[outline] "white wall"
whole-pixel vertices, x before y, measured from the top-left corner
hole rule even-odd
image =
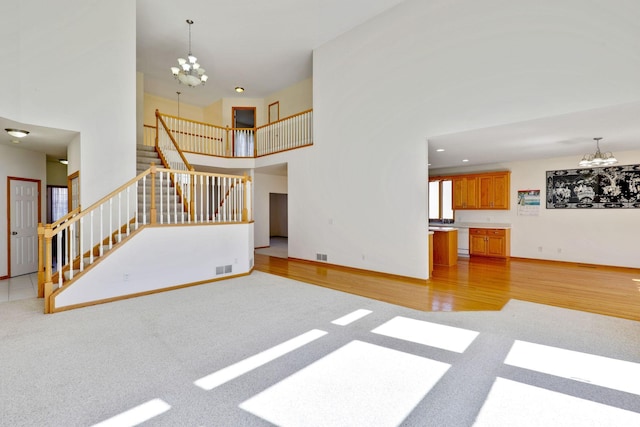
[[[136,54],[135,2],[127,0],[115,0],[107,2],[95,0],[22,0],[12,11],[11,18],[4,26],[1,52],[12,52],[12,67],[3,67],[3,74],[10,71],[10,78],[0,78],[0,92],[11,96],[11,102],[0,102],[0,116],[23,123],[79,131],[81,136],[80,166],[71,164],[70,169],[81,169],[81,202],[85,208],[135,175],[136,101]]]
[[[13,177],[33,179],[41,181],[41,219],[46,221],[46,158],[45,154],[8,146],[0,145],[0,224],[4,225],[0,227],[0,278],[8,275],[8,239],[7,226],[8,218],[7,211],[8,213],[7,177]]]
[[[57,308],[138,293],[146,292],[169,287],[246,273],[250,271],[253,265],[253,224],[231,224],[227,225],[183,226],[167,227],[147,227],[134,236],[122,247],[115,249],[83,276],[56,297],[55,307]],[[216,266],[232,265],[232,273],[216,275]]]
[[[274,193],[287,194],[287,176],[272,175],[256,172],[254,175],[254,195],[255,247],[265,247],[270,245],[270,220],[269,216],[270,208],[269,194]]]
[[[640,268],[640,259],[638,248],[640,237],[640,212],[636,209],[546,209],[546,171],[554,170],[575,169],[580,156],[568,157],[490,165],[474,169],[474,171],[491,170],[511,170],[511,191],[510,195],[511,207],[510,211],[493,211],[485,210],[456,212],[456,222],[491,223],[508,223],[512,225],[511,238],[511,255],[516,257]],[[541,206],[538,216],[517,216],[517,190],[536,189],[541,190]],[[640,164],[640,151],[614,153],[622,164]],[[468,169],[447,169],[445,173],[469,173]]]
[[[297,209],[290,213],[289,256],[314,260],[316,252],[328,253],[328,262],[421,278],[427,278],[426,207],[426,137],[640,100],[640,55],[636,46],[640,35],[640,4],[629,0],[615,0],[610,2],[501,0],[441,2],[408,1],[317,49],[314,53],[314,107],[315,145],[299,163],[289,163],[289,204]]]

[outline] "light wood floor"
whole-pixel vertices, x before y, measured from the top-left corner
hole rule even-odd
[[[485,258],[462,258],[455,267],[435,267],[432,277],[427,281],[406,278],[300,260],[278,258],[255,254],[255,269],[261,271],[329,288],[424,311],[453,311],[498,310],[511,299],[515,299],[601,314],[640,321],[640,269],[632,269],[519,259],[504,260]]]

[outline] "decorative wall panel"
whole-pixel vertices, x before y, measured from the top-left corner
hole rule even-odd
[[[628,165],[626,166],[617,166],[549,171],[546,172],[547,190],[546,196],[547,200],[546,207],[550,209],[588,209],[601,208],[605,209],[624,208],[640,208],[640,165]]]

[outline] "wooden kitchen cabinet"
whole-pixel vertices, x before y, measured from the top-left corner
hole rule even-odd
[[[510,171],[495,172],[453,176],[437,177],[442,180],[444,179],[453,181],[452,207],[454,210],[481,209],[485,210],[499,209],[506,210],[510,209]]]
[[[478,209],[509,209],[510,177],[508,172],[500,172],[502,173],[490,174],[485,174],[478,176]]]
[[[461,176],[452,178],[453,184],[453,210],[468,209],[475,209],[477,206],[477,184],[478,182],[476,176]]]
[[[510,229],[476,228],[470,228],[469,233],[469,245],[470,255],[506,258],[510,256]]]

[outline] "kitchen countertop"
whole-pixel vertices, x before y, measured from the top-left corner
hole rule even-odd
[[[438,231],[439,232],[448,232],[453,231],[458,229],[456,227],[446,226],[448,227],[440,226],[429,226],[429,231],[434,232]]]
[[[444,229],[451,228],[455,229],[462,228],[488,228],[507,229],[511,229],[511,224],[505,223],[473,223],[457,222],[450,224],[429,224],[429,229]],[[446,231],[444,230],[438,230],[441,231]]]

